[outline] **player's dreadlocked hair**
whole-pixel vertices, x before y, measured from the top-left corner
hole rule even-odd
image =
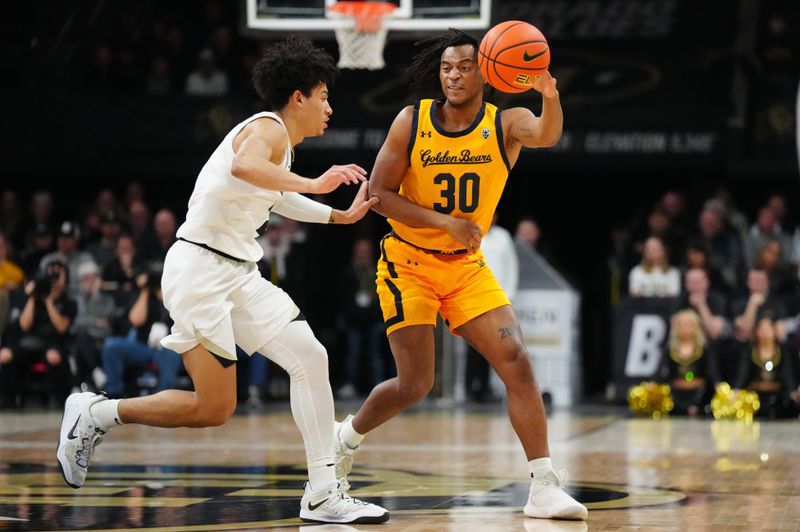
[[[423,92],[431,92],[443,97],[439,75],[441,56],[446,48],[467,44],[473,45],[477,54],[480,45],[476,38],[458,29],[450,28],[448,32],[437,36],[431,37],[415,43],[415,45],[420,51],[413,57],[412,62],[408,70],[413,78],[409,88]]]
[[[269,47],[253,69],[252,78],[257,93],[265,100],[273,110],[281,109],[287,104],[291,95],[296,90],[300,90],[305,96],[310,96],[312,89],[324,81],[330,89],[339,73],[333,59],[328,52],[320,48],[315,48],[311,40],[290,36],[290,37]]]

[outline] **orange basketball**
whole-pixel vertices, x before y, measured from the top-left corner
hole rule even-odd
[[[486,81],[492,86],[500,91],[508,93],[518,93],[528,91],[534,82],[549,67],[550,55],[548,43],[540,30],[527,22],[513,20],[497,24],[486,33],[481,42],[478,55],[478,63]]]

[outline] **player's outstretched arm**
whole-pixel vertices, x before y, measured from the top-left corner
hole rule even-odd
[[[363,182],[361,185],[349,209],[345,211],[336,209],[332,209],[329,222],[339,224],[352,224],[363,218],[370,209],[380,201],[378,197],[370,197],[369,193],[368,182]]]
[[[286,192],[297,192],[321,194],[333,191],[341,184],[359,183],[366,180],[366,170],[354,164],[333,166],[317,179],[311,179],[300,176],[280,166],[284,156],[288,140],[285,130],[275,120],[264,118],[250,123],[235,137],[233,147],[235,154],[231,170],[231,175],[261,188]]]
[[[542,94],[543,103],[541,116],[537,117],[528,109],[520,107],[509,109],[503,112],[503,120],[510,120],[509,135],[513,141],[517,141],[523,146],[531,148],[554,146],[560,140],[563,129],[563,115],[558,91],[556,87],[557,80],[551,76],[549,72],[545,72],[533,85],[534,89]]]
[[[350,208],[345,211],[333,209],[329,206],[313,200],[295,192],[285,192],[272,208],[272,212],[298,221],[310,223],[328,223],[349,224],[354,223],[364,217],[371,207],[378,202],[378,198],[369,198],[367,182],[363,181]]]

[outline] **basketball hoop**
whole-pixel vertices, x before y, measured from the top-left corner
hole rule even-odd
[[[339,47],[340,57],[337,67],[347,69],[364,69],[375,70],[384,68],[383,51],[388,30],[383,23],[384,17],[396,9],[396,5],[388,2],[372,1],[340,1],[330,7],[329,12],[336,17],[353,19],[353,24],[335,28],[335,34]]]

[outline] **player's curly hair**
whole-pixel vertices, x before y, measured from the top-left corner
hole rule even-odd
[[[315,47],[311,41],[307,39],[291,36],[284,40],[271,45],[253,68],[252,78],[254,86],[259,96],[264,99],[274,111],[284,107],[295,90],[300,90],[305,96],[310,96],[312,89],[324,81],[330,89],[339,73],[330,54],[324,49]]]
[[[439,75],[441,57],[446,48],[467,44],[473,45],[476,55],[480,45],[476,38],[460,30],[450,27],[448,32],[416,42],[414,46],[420,50],[413,58],[408,70],[412,78],[410,88],[420,92],[437,94],[439,97],[443,97]]]

